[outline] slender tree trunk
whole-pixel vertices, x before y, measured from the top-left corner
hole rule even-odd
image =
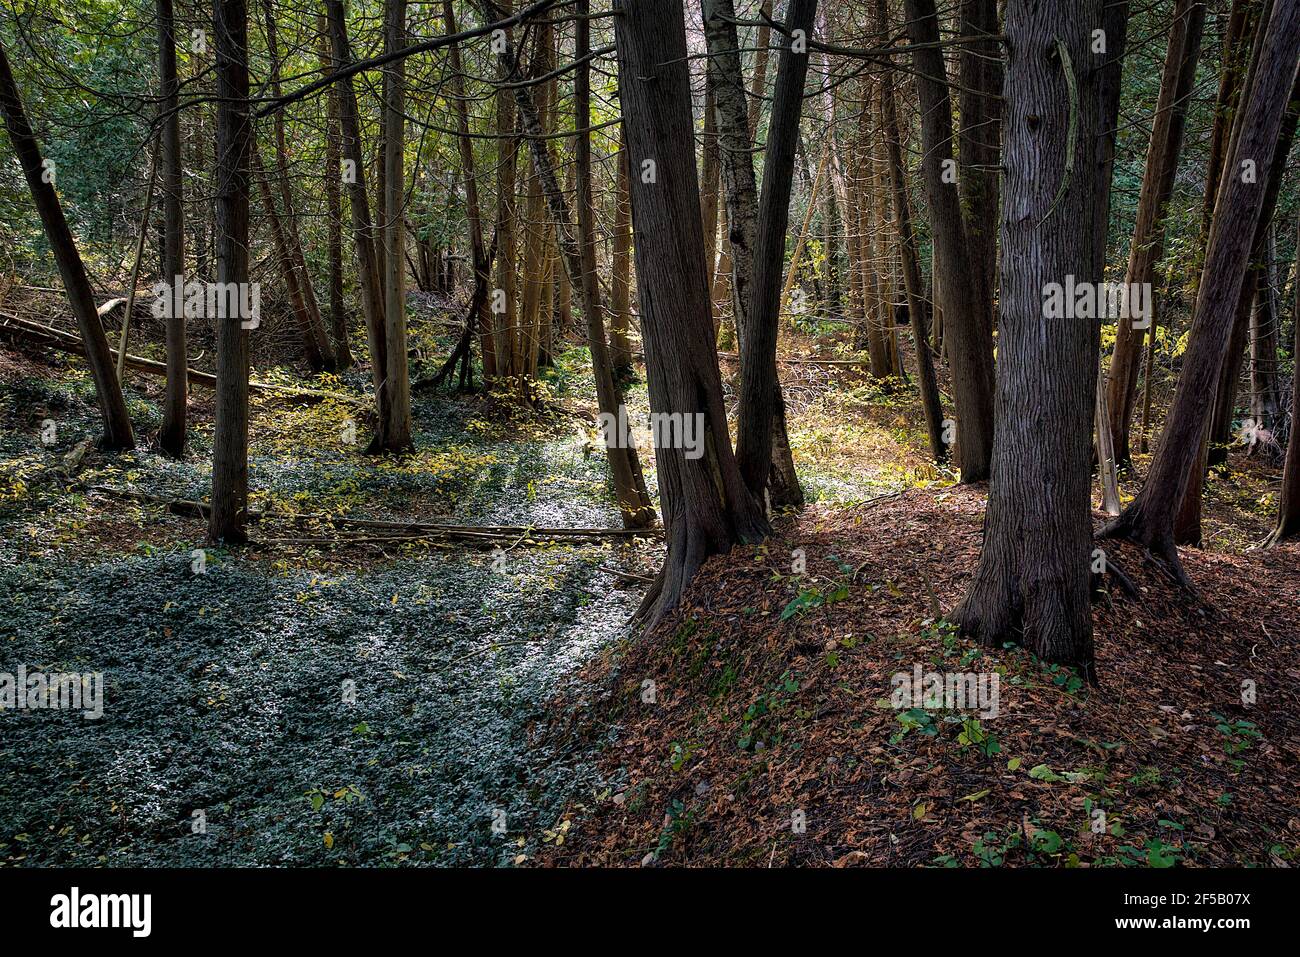
[[[1187,109],[1198,62],[1206,4],[1197,0],[1176,0],[1173,28],[1170,32],[1129,255],[1126,282],[1130,288],[1154,282],[1156,264],[1163,257],[1166,207],[1171,195],[1180,156]],[[1118,465],[1131,463],[1130,436],[1146,327],[1135,329],[1130,318],[1120,318],[1106,387],[1110,429]],[[1151,335],[1156,324],[1154,295],[1150,300]]]
[[[544,139],[531,141],[535,162],[548,186],[551,205],[567,267],[574,285],[580,289],[600,413],[618,418],[626,412],[624,397],[616,382],[605,334],[601,298],[596,269],[595,214],[592,192],[591,147],[590,132],[580,132],[575,140],[578,238],[571,236],[567,209],[552,167]],[[635,447],[632,443],[610,442],[607,434],[607,453],[624,527],[631,528],[649,527],[656,519]],[[575,58],[579,65],[575,74],[574,97],[577,129],[586,131],[591,125],[590,92],[590,64],[583,61],[590,49],[589,0],[577,0]],[[520,102],[528,124],[527,111]]]
[[[611,312],[612,316],[610,344],[611,361],[617,381],[627,381],[634,373],[633,358],[629,340],[630,310],[631,209],[629,191],[629,176],[627,150],[625,140],[621,144],[618,158],[614,202],[613,231],[611,251]]]
[[[1277,525],[1265,544],[1270,546],[1300,536],[1300,366],[1292,372],[1291,421],[1279,498]],[[1293,356],[1300,360],[1300,214],[1297,218],[1297,265],[1294,286],[1295,303],[1293,312],[1294,342]]]
[[[1276,239],[1271,223],[1263,250],[1263,262],[1257,272],[1257,282],[1251,319],[1250,352],[1250,377],[1251,381],[1250,414],[1256,436],[1273,433],[1282,408],[1278,372],[1278,359],[1280,316],[1276,306]]]
[[[4,48],[0,45],[0,107],[13,148],[18,157],[60,273],[70,306],[77,321],[89,365],[104,426],[101,447],[107,451],[134,448],[135,440],[120,381],[116,374],[106,334],[100,320],[84,266],[67,223],[55,188],[56,170],[43,159],[35,136],[28,121]]]
[[[994,422],[994,388],[990,300],[983,298],[965,233],[958,189],[951,172],[956,170],[952,149],[952,117],[942,53],[937,45],[940,38],[934,0],[904,0],[908,35],[914,47],[913,60],[921,113],[922,142],[925,158],[922,167],[936,255],[939,302],[944,312],[944,331],[951,367],[957,417],[962,483],[977,482],[989,478]]]
[[[1174,520],[1193,471],[1213,400],[1213,388],[1222,365],[1273,165],[1286,162],[1276,149],[1300,54],[1300,3],[1283,2],[1275,6],[1267,22],[1261,21],[1263,35],[1255,82],[1249,83],[1242,128],[1233,141],[1212,227],[1207,258],[1183,369],[1159,448],[1141,492],[1120,517],[1106,527],[1105,534],[1137,541],[1165,559],[1182,582],[1187,583],[1174,543]],[[1242,176],[1247,159],[1258,165],[1257,177]]]
[[[999,41],[998,0],[960,0],[960,33],[963,39],[979,41],[965,43],[959,49],[959,74],[962,86],[959,96],[959,188],[972,273],[979,285],[978,295],[992,306],[996,281],[997,245],[997,224],[999,220],[999,167],[1001,148],[1002,49]]]
[[[339,95],[341,147],[345,169],[344,183],[347,187],[357,265],[358,291],[366,324],[372,379],[376,397],[377,430],[367,450],[371,455],[387,447],[385,435],[390,416],[388,411],[387,362],[381,273],[377,262],[375,225],[372,219],[365,177],[365,167],[353,78],[349,76],[337,81],[336,88]],[[342,0],[327,0],[326,7],[330,28],[333,65],[338,70],[352,62]]]
[[[172,0],[156,0],[160,74],[159,108],[163,117],[159,145],[159,169],[161,177],[164,233],[162,257],[162,280],[170,285],[185,273],[183,206],[183,177],[178,102],[179,98],[179,82],[176,57],[176,36]],[[173,458],[183,458],[187,442],[187,414],[188,382],[185,321],[183,314],[166,319],[166,347],[167,379],[159,441],[161,452]]]
[[[330,323],[336,362],[339,369],[347,369],[353,364],[348,327],[348,316],[344,298],[344,280],[342,226],[342,170],[340,136],[340,93],[338,85],[333,84],[327,94],[326,121],[325,188],[326,193],[328,280]],[[326,16],[318,13],[318,31],[322,72],[327,74],[331,68],[330,39]]]
[[[297,303],[301,304],[303,325],[313,344],[309,354],[318,356],[323,369],[333,371],[337,365],[321,314],[312,279],[306,264],[300,237],[300,232],[292,197],[292,186],[289,173],[283,111],[276,111],[273,117],[276,181],[283,212],[285,250],[290,258],[286,268],[294,274],[298,292]],[[271,0],[264,0],[265,29],[270,65],[270,85],[272,97],[281,95],[280,68],[277,32]]]
[[[405,303],[404,153],[405,59],[397,59],[385,67],[386,84],[384,160],[385,179],[384,268],[384,294],[389,422],[385,430],[386,451],[395,452],[411,448],[411,414]],[[390,53],[406,46],[405,0],[385,0],[385,47]]]
[[[249,281],[249,171],[253,132],[249,111],[248,30],[246,0],[216,0],[214,18],[217,98],[216,227],[217,282],[227,289],[246,286]],[[246,541],[248,485],[249,342],[238,310],[235,314],[216,318],[216,379],[211,507],[207,532],[213,542],[240,543]]]
[[[733,315],[742,358],[742,394],[745,388],[745,344],[755,317],[753,311],[760,221],[745,100],[731,0],[705,0],[702,8],[713,77],[718,140],[725,191],[732,279]],[[769,466],[763,482],[769,486],[769,501],[773,508],[798,508],[804,502],[794,469],[787,433],[783,398],[775,376],[772,389],[768,452]],[[793,130],[782,133],[791,138],[784,185],[786,200],[783,206],[774,193],[770,205],[782,205],[780,238],[771,237],[778,258],[774,267],[768,265],[775,286],[764,295],[778,300],[771,310],[771,361],[774,375],[776,331],[778,322],[781,263],[788,212],[789,186],[793,168],[793,143],[797,138],[803,80],[795,96]],[[804,52],[802,69],[806,75],[807,58]]]
[[[472,140],[470,136],[459,46],[453,43],[448,50],[449,65],[452,73],[452,88],[459,139],[459,152],[466,195],[467,216],[469,221],[471,253],[476,284],[487,285],[490,266],[487,259],[478,194],[478,184]],[[475,316],[471,319],[479,330],[483,375],[486,380],[496,379],[497,374],[496,347],[489,304],[483,297]],[[451,0],[443,0],[443,22],[448,35],[458,32]]]
[[[1005,215],[1002,221],[1002,299],[997,377],[997,417],[984,544],[970,591],[953,615],[963,632],[990,646],[1016,640],[1043,659],[1077,666],[1094,680],[1090,595],[1091,510],[1090,495],[1091,432],[1099,331],[1091,319],[1050,315],[1043,302],[1046,288],[1072,274],[1092,283],[1102,278],[1092,236],[1078,226],[1090,219],[1098,169],[1094,162],[1095,140],[1105,132],[1097,54],[1091,52],[1092,32],[1102,24],[1104,0],[1009,0],[1007,11],[1008,52],[1005,115]]]
[[[888,152],[891,196],[898,235],[899,248],[911,330],[917,358],[918,380],[932,454],[938,463],[948,459],[948,447],[943,441],[943,412],[929,339],[929,309],[925,297],[915,238],[912,227],[893,80],[893,71],[885,70],[881,77],[882,125]],[[886,0],[876,0],[877,19],[882,26],[888,22]]]
[[[684,591],[709,556],[727,552],[737,542],[757,542],[770,532],[762,508],[746,488],[732,451],[712,330],[694,151],[679,148],[691,140],[693,124],[682,0],[618,0],[615,27],[620,83],[619,93],[632,169],[640,169],[644,160],[654,160],[657,174],[652,183],[638,175],[631,178],[637,278],[651,410],[700,424],[699,457],[685,447],[659,447],[656,457],[667,544],[667,557],[638,614],[651,626],[680,604]]]

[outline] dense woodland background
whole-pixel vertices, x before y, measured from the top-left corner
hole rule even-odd
[[[6,1],[0,9],[0,106],[8,132],[0,178],[0,564],[4,659],[109,674],[106,720],[8,711],[0,721],[32,730],[0,742],[0,859],[7,863],[658,863],[1146,866],[1291,863],[1300,851],[1296,652],[1300,650],[1300,450],[1297,409],[1300,1],[1294,0],[787,0],[461,2]],[[913,666],[1002,676],[1002,717],[888,707],[890,676]],[[204,308],[179,320],[164,315],[157,283],[254,283],[261,309],[252,327]],[[1049,290],[1151,284],[1151,327],[1117,315],[1053,315]],[[699,417],[703,454],[650,440],[651,413]],[[609,442],[601,421],[629,420],[633,440]]]

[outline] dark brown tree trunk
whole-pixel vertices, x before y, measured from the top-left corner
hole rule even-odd
[[[309,355],[319,356],[320,367],[331,372],[338,366],[324,325],[313,282],[303,254],[299,228],[293,201],[288,165],[288,152],[284,127],[284,111],[275,111],[272,122],[274,135],[276,183],[283,211],[285,249],[289,258],[286,269],[293,273],[295,284],[298,290],[297,301],[302,310],[302,321],[305,332],[313,340]],[[281,96],[280,69],[277,32],[271,0],[263,0],[265,32],[270,63],[270,88],[272,96]]]
[[[1272,435],[1282,408],[1278,371],[1278,361],[1280,317],[1276,301],[1276,271],[1274,230],[1271,223],[1262,252],[1263,261],[1259,264],[1256,275],[1257,280],[1251,320],[1249,355],[1251,388],[1250,401],[1250,416],[1256,438],[1251,441],[1252,449],[1264,434]]]
[[[1170,32],[1129,255],[1126,280],[1130,287],[1153,282],[1156,263],[1164,256],[1165,208],[1171,195],[1180,156],[1187,110],[1198,61],[1206,5],[1198,0],[1176,0],[1173,28]],[[1124,466],[1131,462],[1130,436],[1146,328],[1134,328],[1129,318],[1120,318],[1106,389],[1111,433],[1117,463]],[[1151,297],[1150,334],[1154,335],[1156,320],[1155,297]]]
[[[365,166],[353,77],[346,76],[335,84],[339,96],[341,149],[348,173],[344,181],[347,188],[357,265],[358,293],[366,323],[372,378],[376,398],[377,432],[366,450],[372,454],[383,450],[387,444],[385,433],[389,420],[386,375],[387,362],[381,278],[377,258],[375,227],[372,219],[365,177]],[[326,7],[330,28],[333,64],[338,70],[352,62],[342,0],[327,0]]]
[[[353,364],[348,327],[348,316],[344,298],[344,281],[342,223],[342,170],[340,136],[340,91],[337,84],[332,84],[327,94],[326,117],[325,189],[326,195],[328,279],[330,322],[336,364],[340,370],[347,369]],[[330,36],[325,14],[318,14],[318,31],[322,72],[328,74],[331,69]]]
[[[998,0],[960,0],[960,34],[963,39],[979,41],[964,43],[959,49],[959,74],[961,82],[959,101],[959,189],[973,274],[979,283],[979,297],[993,304],[996,284],[997,241],[1001,140],[1002,49],[999,43]]]
[[[410,390],[406,325],[404,200],[405,196],[404,150],[405,58],[395,60],[385,66],[384,197],[384,291],[388,402],[388,422],[384,431],[385,451],[398,452],[412,448]],[[385,50],[393,53],[406,47],[405,0],[384,0]]]
[[[1104,57],[1091,51],[1092,33],[1102,25],[1104,0],[1010,0],[1007,9],[1008,52],[1005,115],[1005,175],[996,431],[983,549],[970,591],[953,615],[963,632],[990,646],[1016,640],[1043,659],[1078,666],[1089,679],[1094,679],[1090,594],[1091,536],[1090,465],[1098,328],[1091,318],[1050,316],[1043,299],[1050,283],[1065,284],[1068,274],[1093,283],[1102,277],[1092,236],[1078,225],[1090,220],[1097,183],[1096,140],[1106,132],[1098,65]]]
[[[919,389],[925,414],[930,447],[937,462],[945,462],[950,451],[943,440],[943,411],[929,338],[929,305],[926,300],[908,199],[906,171],[903,163],[900,132],[893,82],[893,70],[885,70],[881,76],[882,127],[887,143],[892,204],[899,237],[899,249],[910,324],[917,357]],[[887,23],[887,0],[876,0],[877,22],[883,26]]]
[[[106,336],[83,263],[64,215],[55,187],[56,169],[46,166],[37,141],[27,118],[4,48],[0,45],[0,106],[13,148],[18,157],[60,273],[70,306],[77,321],[89,365],[104,426],[101,447],[107,450],[129,449],[135,446],[133,430]]]
[[[216,234],[217,282],[229,290],[249,283],[249,171],[253,132],[249,113],[248,32],[246,0],[216,0],[214,18],[216,53],[217,135],[216,190]],[[249,347],[247,334],[238,312],[216,319],[216,385],[211,506],[208,525],[209,538],[215,542],[240,543],[246,541],[248,485]]]
[[[1278,519],[1275,529],[1266,541],[1269,546],[1300,536],[1300,368],[1296,368],[1292,374],[1291,421],[1279,498]],[[1293,356],[1300,360],[1300,215],[1297,215],[1297,261],[1294,288],[1295,301],[1293,313],[1294,337]]]
[[[732,0],[706,0],[702,6],[706,40],[710,53],[722,178],[724,185],[734,323],[743,357],[749,326],[754,322],[752,311],[759,225],[759,206],[753,169],[752,148],[739,58]],[[799,508],[803,501],[791,455],[785,419],[784,403],[778,381],[769,400],[772,404],[768,499],[773,508]],[[778,261],[773,272],[777,301],[771,322],[778,323],[781,265]],[[793,119],[795,141],[801,103],[801,91]],[[788,220],[789,170],[785,186],[787,199],[783,221]],[[787,170],[794,168],[792,156]]]
[[[613,233],[611,243],[611,280],[610,307],[612,316],[610,342],[611,360],[617,381],[626,381],[632,377],[634,370],[632,353],[629,340],[630,312],[631,211],[629,191],[629,170],[625,141],[620,147],[617,163],[617,178],[614,198]]]
[[[952,115],[934,0],[904,0],[908,34],[913,46],[913,62],[921,113],[922,144],[925,157],[922,168],[936,256],[938,301],[943,311],[945,344],[949,354],[958,424],[957,436],[962,483],[977,482],[989,478],[994,427],[994,388],[991,302],[983,297],[965,233],[958,188],[954,175]]]
[[[777,415],[784,407],[776,363],[785,245],[804,85],[809,61],[808,46],[816,11],[816,0],[790,0],[778,65],[765,158],[746,325],[740,341],[741,382],[739,391],[736,458],[749,490],[761,500],[768,493],[773,507],[799,507],[804,503],[783,429],[776,429]]]
[[[176,54],[176,35],[172,0],[157,0],[156,7],[159,47],[160,100],[159,109],[163,117],[160,138],[159,168],[162,191],[163,219],[162,279],[169,285],[182,280],[185,270],[183,208],[183,178],[178,104],[179,88]],[[187,438],[188,362],[184,313],[165,319],[167,378],[159,440],[161,452],[179,460],[185,453]]]
[[[728,552],[736,542],[759,542],[770,531],[761,507],[746,488],[732,451],[711,322],[697,177],[693,150],[680,148],[694,135],[682,0],[618,0],[615,26],[621,102],[631,168],[640,171],[644,160],[654,160],[656,172],[653,182],[633,174],[631,188],[641,323],[652,413],[675,414],[703,425],[703,455],[688,458],[685,447],[658,447],[656,458],[668,552],[663,566],[638,615],[651,626],[679,604],[686,588],[709,556]]]
[[[489,268],[484,240],[478,194],[478,184],[472,140],[469,133],[468,111],[466,105],[459,47],[453,43],[448,50],[449,63],[452,73],[452,91],[459,137],[459,152],[466,193],[466,211],[469,222],[471,254],[476,285],[487,285]],[[485,298],[480,301],[476,315],[470,320],[478,327],[484,379],[491,380],[497,377],[496,347],[489,304]],[[451,0],[443,0],[443,21],[448,35],[456,34],[457,28]]]
[[[1223,362],[1273,167],[1286,161],[1277,148],[1289,96],[1293,89],[1300,50],[1300,4],[1284,2],[1276,5],[1267,21],[1260,20],[1263,34],[1254,82],[1248,82],[1241,133],[1234,136],[1218,200],[1184,365],[1159,448],[1141,492],[1120,517],[1106,527],[1105,534],[1135,540],[1164,558],[1181,581],[1187,582],[1174,543],[1174,521],[1196,462],[1214,397],[1214,388]],[[1257,166],[1257,177],[1242,176],[1247,159]]]

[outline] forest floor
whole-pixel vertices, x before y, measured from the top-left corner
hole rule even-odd
[[[46,363],[0,348],[0,668],[105,673],[105,715],[0,710],[0,865],[774,864],[1283,863],[1300,848],[1296,547],[1249,553],[1272,515],[1267,467],[1235,457],[1233,478],[1210,483],[1206,551],[1184,553],[1206,604],[1186,600],[1122,545],[1115,550],[1145,592],[1097,609],[1100,689],[1011,649],[984,652],[954,638],[933,612],[959,598],[977,554],[983,497],[928,461],[913,389],[873,383],[843,367],[796,365],[785,371],[793,446],[811,506],[780,521],[777,540],[710,562],[681,615],[652,635],[632,637],[625,624],[659,558],[659,541],[548,546],[521,536],[498,561],[490,552],[428,541],[320,543],[347,535],[329,515],[499,525],[615,527],[584,352],[565,353],[543,378],[551,413],[525,414],[491,396],[416,393],[414,455],[367,459],[363,372],[307,378],[259,367],[258,378],[337,394],[311,403],[255,392],[250,441],[254,546],[203,552],[203,522],[105,489],[200,501],[210,490],[211,394],[193,389],[191,454],[179,464],[158,455],[148,439],[128,455],[88,454],[73,477],[57,471],[62,458],[98,429],[92,388],[80,361]],[[942,670],[1001,671],[1001,713],[993,720],[888,709],[890,675],[916,663]],[[161,381],[132,376],[127,400],[142,438],[157,430]],[[443,355],[446,336],[415,334],[416,348]],[[628,393],[634,418],[646,411],[644,384]],[[1256,682],[1258,704],[1242,708],[1241,681]],[[807,574],[791,573],[792,549],[805,549]],[[1093,810],[1108,814],[1104,836],[1089,830]],[[654,704],[642,704],[645,680],[655,681]]]

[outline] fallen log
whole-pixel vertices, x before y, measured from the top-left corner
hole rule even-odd
[[[84,348],[79,336],[0,310],[0,334],[5,334],[11,341],[27,343],[67,353],[84,356]],[[364,404],[365,400],[348,394],[250,381],[249,386],[252,390],[303,398],[321,399],[330,398],[354,404]],[[124,361],[125,366],[140,372],[161,377],[166,377],[166,363],[138,356],[127,354]],[[187,377],[190,384],[212,388],[216,387],[216,376],[188,367]],[[120,298],[107,301],[98,311],[103,317],[126,301]],[[110,346],[110,352],[115,359],[119,353]]]
[[[298,524],[317,522],[389,533],[385,535],[358,536],[350,539],[340,536],[265,540],[266,543],[332,544],[378,540],[396,542],[407,540],[444,539],[468,542],[495,543],[503,541],[538,540],[581,542],[638,537],[656,537],[660,530],[587,527],[542,527],[522,525],[461,525],[440,523],[359,518],[318,513],[279,514],[250,509],[247,516],[250,523],[272,518]],[[207,518],[210,506],[206,502],[158,496],[136,490],[95,485],[87,487],[85,491],[158,505],[173,514],[202,519]]]

